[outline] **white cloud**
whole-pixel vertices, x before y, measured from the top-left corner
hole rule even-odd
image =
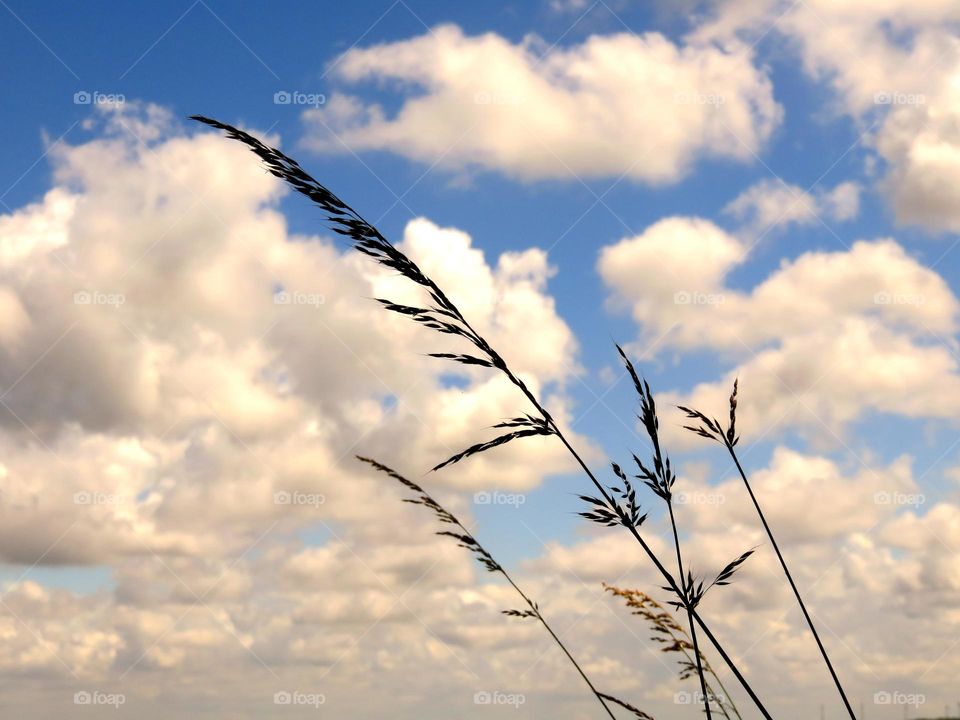
[[[321,520],[359,521],[375,512],[363,498],[377,481],[358,479],[349,454],[361,450],[422,471],[489,432],[488,425],[525,409],[523,399],[505,382],[486,372],[465,372],[423,356],[425,349],[452,349],[364,298],[405,293],[397,280],[321,237],[291,237],[273,205],[281,193],[248,153],[212,134],[171,134],[163,112],[109,109],[108,129],[95,140],[54,151],[56,186],[40,202],[0,219],[0,353],[2,357],[2,493],[14,504],[0,534],[0,554],[14,562],[97,564],[132,556],[215,556],[245,548],[275,519],[287,530]],[[419,219],[409,223],[402,242],[410,254],[452,290],[474,323],[500,346],[535,391],[544,395],[562,423],[569,417],[562,386],[577,370],[575,340],[556,312],[545,285],[553,271],[540,250],[506,253],[491,267],[466,234]],[[436,482],[468,487],[529,488],[570,465],[560,446],[533,440],[436,476]],[[326,498],[317,507],[277,506],[275,492],[297,492]],[[140,145],[132,130],[155,129],[150,146]],[[277,287],[289,291],[290,303],[274,302]],[[450,371],[462,375],[454,386],[443,379]]]
[[[491,688],[530,666],[529,635],[505,624],[498,610],[515,604],[500,587],[476,588],[477,570],[469,556],[435,536],[429,517],[401,503],[389,480],[366,471],[350,456],[363,451],[416,476],[477,439],[491,437],[490,424],[528,409],[513,386],[487,372],[425,358],[426,351],[458,349],[371,302],[369,297],[411,298],[408,285],[325,236],[292,236],[275,206],[282,191],[248,152],[212,133],[184,134],[163,109],[129,104],[99,110],[89,142],[52,149],[54,185],[39,202],[0,217],[0,411],[1,558],[14,566],[107,568],[111,583],[91,594],[51,589],[27,577],[7,584],[0,624],[6,640],[0,668],[24,680],[23,693],[44,693],[30,715],[55,718],[75,690],[122,686],[139,716],[168,712],[171,693],[195,716],[214,706],[218,717],[232,707],[230,698],[203,699],[215,676],[234,688],[238,717],[272,713],[277,681],[307,690],[327,671],[330,707],[350,705],[333,687],[360,687],[384,668],[383,696],[410,694],[401,670],[412,663],[448,677],[470,701],[482,667]],[[541,249],[518,250],[489,261],[466,233],[419,217],[406,224],[401,246],[445,287],[563,424],[571,419],[564,387],[578,372],[576,340],[554,307],[547,283],[555,271]],[[571,465],[561,445],[534,438],[429,477],[425,483],[470,522],[470,507],[450,489],[529,489]],[[506,647],[508,663],[468,660],[467,647]],[[544,663],[546,685],[569,673],[561,656]],[[62,699],[29,683],[52,679],[64,688]],[[197,691],[181,689],[184,676],[198,679]],[[467,629],[461,619],[467,611],[482,619]],[[304,546],[312,532],[328,539]],[[426,641],[420,616],[431,618]],[[367,630],[375,642],[357,645]],[[590,441],[575,438],[590,456]],[[282,287],[289,302],[274,301]]]
[[[725,206],[724,211],[743,222],[754,232],[765,233],[779,226],[786,226],[791,223],[802,225],[811,225],[821,221],[846,221],[855,218],[859,209],[859,186],[852,182],[841,183],[831,190],[809,192],[798,186],[775,180],[762,180],[748,188]]]
[[[550,48],[533,36],[516,45],[493,33],[468,37],[456,26],[446,24],[416,38],[347,51],[334,68],[336,74],[345,81],[385,80],[424,90],[405,97],[399,110],[390,117],[382,107],[336,92],[325,107],[305,112],[311,147],[327,151],[387,149],[416,160],[453,169],[475,167],[496,170],[525,180],[623,175],[649,183],[667,183],[682,178],[696,159],[705,155],[748,162],[770,136],[782,116],[765,72],[755,66],[747,46],[677,45],[661,34],[592,36],[578,46]]]
[[[871,698],[879,690],[923,693],[930,708],[942,705],[957,663],[948,650],[957,626],[956,606],[957,506],[948,502],[934,503],[920,492],[908,456],[884,465],[854,463],[845,466],[827,458],[777,447],[766,467],[755,468],[746,460],[746,468],[793,573],[851,697]],[[734,650],[767,703],[800,708],[804,701],[781,688],[784,672],[820,702],[832,697],[834,692],[777,561],[735,470],[725,465],[721,482],[709,482],[682,467],[674,490],[681,494],[675,513],[683,533],[685,562],[695,573],[709,578],[750,546],[757,551],[736,574],[733,585],[711,589],[699,609],[720,639]],[[643,554],[627,533],[595,533],[575,546],[552,545],[529,569],[544,577],[591,584],[627,572],[615,584],[643,589],[662,601],[666,595],[653,589],[661,584],[646,563],[631,567]],[[670,527],[656,512],[641,531],[660,556],[670,558]],[[646,635],[641,620],[622,611],[622,622],[611,623],[608,630],[636,647]],[[659,687],[653,687],[649,709],[656,713]],[[874,716],[894,718],[884,707],[873,706]],[[603,612],[593,610],[593,623],[609,620]],[[620,643],[614,643],[610,652],[618,656]],[[949,627],[946,637],[938,627]]]
[[[472,700],[478,689],[522,689],[532,716],[586,717],[597,711],[563,657],[536,626],[505,620],[498,612],[517,603],[506,587],[485,582],[470,557],[436,537],[421,508],[401,504],[396,489],[340,457],[362,449],[414,473],[484,434],[483,425],[523,409],[512,389],[482,371],[464,369],[454,387],[422,352],[450,347],[362,300],[373,295],[407,298],[403,283],[321,237],[292,237],[275,207],[279,191],[246,153],[213,135],[180,136],[155,108],[146,115],[112,114],[110,134],[54,153],[56,186],[40,202],[0,219],[0,382],[8,392],[0,435],[1,553],[12,563],[105,565],[115,583],[90,594],[53,589],[26,578],[4,588],[0,658],[8,704],[42,720],[60,718],[74,691],[95,687],[126,692],[131,717],[272,717],[274,692],[283,689],[324,692],[331,715],[420,720],[426,706],[445,716],[488,717]],[[862,397],[918,414],[954,412],[956,367],[942,348],[923,344],[924,333],[954,334],[958,302],[944,282],[889,240],[856,243],[847,253],[807,253],[784,265],[750,291],[733,290],[728,279],[744,258],[744,241],[705,220],[672,217],[606,250],[600,270],[647,332],[674,329],[667,346],[741,352],[738,336],[772,354],[768,364],[792,381],[821,371],[817,356],[842,361],[827,417],[841,424],[862,411]],[[915,490],[909,460],[848,470],[825,458],[780,449],[755,478],[818,613],[838,636],[838,661],[859,697],[921,677],[931,698],[957,676],[951,656],[934,663],[956,623],[956,506],[942,501],[926,512],[865,503],[872,493]],[[608,688],[662,717],[675,709],[676,669],[648,647],[647,630],[600,592],[600,579],[654,589],[660,584],[629,541],[613,530],[567,548],[556,544],[516,573],[587,668]],[[564,387],[577,371],[577,345],[547,291],[552,271],[545,253],[535,248],[487,260],[466,233],[419,218],[406,225],[402,246],[447,287],[461,289],[456,299],[564,421],[571,417]],[[810,644],[769,552],[762,549],[736,585],[711,595],[704,607],[763,688],[779,688],[784,667],[794,680],[773,702],[792,707],[830,692]],[[470,524],[471,514],[458,488],[530,488],[568,463],[555,444],[517,443],[424,481]],[[720,517],[711,506],[681,508],[697,569],[714,570],[762,537],[748,510],[735,504],[736,479],[716,486],[691,481],[688,488],[728,494]],[[743,370],[745,422],[783,400]],[[716,310],[672,301],[683,291],[724,295]],[[275,288],[324,298],[323,304],[274,304]],[[277,490],[324,497],[321,505],[276,505]],[[668,552],[666,528],[650,520],[651,545]],[[123,302],[76,304],[77,290]],[[924,301],[877,303],[877,292]],[[833,504],[797,517],[831,491]],[[298,540],[313,531],[326,535],[321,543]],[[151,139],[143,148],[126,131]]]
[[[716,413],[725,406],[734,377],[739,374],[742,392],[740,409],[745,436],[798,425],[818,433],[840,434],[845,425],[872,410],[912,417],[955,418],[960,388],[955,336],[960,305],[944,279],[912,258],[894,240],[856,241],[849,250],[837,252],[807,252],[783,264],[748,291],[729,286],[726,278],[745,261],[749,245],[704,219],[674,217],[659,221],[638,235],[602,249],[598,267],[617,305],[628,308],[640,329],[639,351],[656,342],[656,350],[711,350],[737,363],[719,382],[703,383],[681,397],[671,393],[666,398]]]
[[[864,2],[835,2],[825,0],[797,3],[775,0],[761,0],[755,3],[717,2],[712,19],[695,29],[690,36],[699,42],[782,33],[797,47],[808,74],[831,85],[839,100],[840,109],[858,119],[865,145],[876,150],[888,169],[880,185],[890,199],[898,221],[920,225],[936,231],[960,230],[960,138],[956,129],[960,115],[960,46],[954,25],[960,16],[957,4],[949,0]]]

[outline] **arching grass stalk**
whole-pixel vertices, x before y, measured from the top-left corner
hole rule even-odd
[[[520,390],[536,411],[495,425],[507,431],[493,440],[472,446],[436,466],[435,470],[522,437],[555,435],[564,446],[604,499],[589,499],[599,510],[610,515],[610,525],[622,524],[628,530],[675,594],[681,599],[685,593],[637,530],[643,520],[634,502],[623,507],[600,482],[568,440],[550,414],[499,354],[470,324],[441,288],[412,261],[351,207],[305,172],[296,161],[235,127],[201,116],[191,116],[197,121],[224,131],[229,138],[242,142],[263,161],[268,171],[308,198],[324,212],[332,231],[349,238],[356,250],[374,259],[378,263],[399,273],[422,288],[433,303],[427,307],[401,305],[385,299],[379,300],[387,310],[401,314],[429,329],[466,340],[478,354],[431,353],[432,356],[460,363],[497,369]],[[691,615],[766,719],[773,720],[759,698],[710,629],[694,609]]]
[[[633,453],[633,459],[639,471],[635,478],[642,481],[650,490],[666,504],[670,521],[680,580],[683,592],[679,600],[669,603],[678,609],[683,608],[687,614],[694,653],[695,667],[700,683],[702,700],[707,718],[711,719],[710,700],[693,615],[693,611],[711,587],[728,585],[739,567],[753,552],[752,548],[727,565],[711,583],[705,587],[703,581],[696,581],[689,567],[685,571],[674,508],[674,487],[676,476],[669,457],[662,448],[659,435],[659,423],[654,396],[647,381],[640,378],[634,366],[621,347],[617,344],[617,350],[632,381],[640,403],[639,419],[652,445],[652,468],[645,465],[637,455]],[[629,481],[620,466],[614,463],[614,471],[626,485]]]
[[[515,609],[500,611],[507,616],[521,618],[536,618],[560,648],[594,695],[609,717],[616,720],[615,716],[608,706],[610,701],[634,711],[637,717],[647,720],[654,720],[651,716],[612,696],[599,692],[576,660],[545,619],[538,606],[515,582],[504,567],[482,546],[456,516],[441,505],[426,491],[419,485],[407,479],[389,467],[369,458],[357,456],[358,460],[366,463],[397,481],[415,494],[415,498],[405,498],[404,502],[421,505],[431,510],[440,522],[455,526],[460,531],[440,531],[436,534],[454,538],[460,546],[471,552],[479,562],[488,572],[500,574],[524,601],[526,608],[519,610]]]

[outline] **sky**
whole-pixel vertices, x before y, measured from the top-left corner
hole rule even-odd
[[[594,472],[612,483],[608,464],[651,452],[615,344],[621,344],[656,393],[664,443],[678,471],[678,518],[686,561],[704,577],[756,546],[733,586],[712,589],[700,608],[776,718],[843,717],[842,706],[724,448],[684,431],[680,404],[723,417],[736,378],[741,457],[853,704],[867,718],[960,717],[960,434],[960,249],[960,7],[947,0],[532,0],[523,3],[175,1],[138,4],[104,0],[79,6],[0,0],[0,132],[6,140],[0,175],[0,703],[5,717],[194,717],[594,718],[602,711],[542,628],[501,614],[519,600],[437,530],[431,517],[353,456],[371,455],[416,480],[456,513],[533,598],[597,685],[659,718],[696,717],[695,686],[602,583],[638,588],[664,602],[661,580],[622,529],[593,527],[577,516],[588,481],[554,437],[521,439],[431,474],[430,467],[494,433],[491,425],[531,410],[514,388],[485,368],[448,366],[425,354],[465,349],[379,309],[372,297],[416,302],[416,289],[359,255],[327,229],[320,212],[262,170],[247,150],[187,118],[198,113],[238,126],[284,150],[374,224],[437,281],[546,404]],[[644,534],[655,551],[671,558],[670,528],[658,499],[647,494]],[[728,671],[711,659],[745,717],[758,717]]]

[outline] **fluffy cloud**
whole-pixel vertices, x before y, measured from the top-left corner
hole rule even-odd
[[[960,17],[957,4],[948,0],[921,2],[894,0],[876,3],[820,0],[798,3],[763,0],[752,3],[716,1],[710,19],[690,33],[696,42],[763,36],[770,32],[782,33],[798,49],[808,74],[831,85],[840,100],[840,109],[859,120],[866,144],[876,150],[888,168],[882,183],[899,221],[925,226],[936,231],[960,229],[960,190],[960,139],[956,129],[960,115],[960,45],[953,25]]]
[[[740,375],[743,391],[740,408],[746,434],[797,425],[838,435],[845,425],[871,410],[914,417],[954,417],[960,408],[954,400],[960,387],[954,339],[960,306],[944,279],[914,260],[894,240],[856,241],[848,251],[807,252],[777,269],[747,292],[730,286],[726,278],[746,260],[749,245],[704,219],[675,217],[659,221],[640,234],[603,249],[598,270],[613,291],[612,302],[629,309],[641,330],[640,351],[657,340],[657,349],[711,350],[736,360],[737,366],[719,382],[699,385],[683,398],[668,397],[715,413],[725,406],[734,377]]]
[[[142,713],[189,674],[204,677],[209,668],[264,676],[245,691],[259,712],[270,712],[277,683],[308,690],[321,667],[353,676],[406,661],[424,626],[417,618],[432,608],[445,617],[430,644],[417,650],[425,666],[441,668],[478,638],[457,638],[458,610],[501,601],[499,589],[477,594],[471,560],[453,548],[439,549],[429,523],[407,516],[387,480],[362,471],[351,455],[362,450],[417,474],[490,432],[489,425],[526,409],[514,388],[485,371],[440,364],[424,352],[456,349],[365,299],[374,296],[411,299],[407,284],[325,237],[291,235],[276,207],[283,187],[263,172],[249,153],[211,133],[185,134],[164,110],[128,105],[100,108],[88,142],[51,149],[55,186],[37,202],[0,218],[0,492],[4,498],[0,556],[27,576],[10,576],[0,607],[0,624],[7,639],[0,665],[29,683],[64,677],[76,688],[126,692]],[[554,271],[541,249],[507,252],[490,264],[466,233],[419,218],[408,223],[401,241],[405,250],[433,274],[564,423],[570,418],[563,387],[577,373],[576,340],[556,312],[546,284]],[[533,439],[432,477],[428,483],[441,495],[457,488],[526,489],[571,466],[560,445]],[[61,592],[33,581],[30,571],[63,565],[107,568],[111,583],[95,593]],[[357,637],[381,622],[389,629],[380,654],[360,652]],[[52,718],[72,704],[72,691],[36,704]],[[495,610],[487,615],[491,638],[504,625]],[[451,501],[468,521],[470,512],[455,495]],[[198,688],[190,715],[206,702]]]
[[[339,716],[422,718],[426,706],[445,716],[487,718],[492,708],[473,704],[474,692],[495,689],[524,692],[529,717],[588,717],[597,711],[560,653],[536,626],[499,615],[517,600],[504,585],[487,582],[467,555],[436,537],[421,508],[400,504],[397,489],[347,459],[358,449],[396,463],[413,474],[486,433],[482,426],[523,409],[513,390],[482,370],[437,365],[422,353],[451,347],[362,300],[379,295],[412,300],[407,285],[321,237],[292,236],[276,208],[280,190],[243,151],[210,134],[184,135],[162,111],[109,111],[95,140],[53,152],[55,187],[36,203],[0,218],[0,490],[3,497],[0,554],[27,574],[6,584],[0,603],[0,658],[6,703],[25,715],[52,720],[74,711],[74,691],[122,692],[128,700],[116,717],[266,717],[275,715],[274,692],[294,689],[325,694],[327,711]],[[954,412],[956,368],[940,348],[920,342],[925,332],[955,333],[956,300],[943,281],[889,240],[856,243],[848,252],[803,254],[748,291],[733,290],[728,278],[744,259],[744,241],[706,220],[671,218],[606,250],[600,270],[646,332],[671,331],[667,347],[741,353],[743,343],[802,362],[782,374],[791,379],[819,371],[817,352],[841,359],[836,423],[857,416],[864,396],[878,408],[897,401],[915,414]],[[826,459],[780,448],[766,468],[751,469],[848,681],[863,698],[878,690],[950,687],[957,670],[941,641],[956,625],[956,505],[942,501],[926,510],[875,502],[877,492],[910,494],[917,488],[909,459],[851,470]],[[649,646],[647,630],[602,593],[600,579],[656,591],[660,583],[624,535],[589,528],[582,543],[549,546],[516,574],[587,669],[609,689],[662,717],[675,711],[676,667]],[[577,344],[547,293],[552,270],[545,253],[533,248],[488,260],[466,233],[419,218],[406,225],[402,246],[455,294],[475,325],[501,346],[562,422],[571,416],[564,389],[576,373]],[[704,610],[776,706],[800,706],[804,696],[826,697],[830,689],[768,549],[762,548],[737,584],[709,597]],[[684,472],[681,480],[692,501],[679,509],[698,571],[714,570],[762,538],[734,477],[717,486]],[[569,465],[554,443],[516,444],[424,481],[472,527],[473,517],[460,489],[529,488]],[[63,590],[33,579],[50,565],[104,566],[112,581],[93,593]],[[653,548],[669,552],[667,528],[654,517],[646,528]],[[796,507],[811,508],[833,491],[836,501],[797,520]],[[696,505],[697,494],[724,493],[724,506]],[[693,293],[724,296],[715,309],[692,302]],[[480,532],[494,547],[509,546],[513,538]],[[796,681],[787,688],[778,680],[786,669]]]
[[[525,713],[588,718],[592,709],[561,655],[536,625],[502,620],[499,612],[517,601],[506,586],[475,583],[469,556],[451,545],[439,544],[418,508],[400,505],[388,491],[391,524],[409,528],[401,541],[393,534],[391,546],[371,544],[362,532],[315,547],[266,542],[261,550],[227,562],[186,558],[151,559],[117,564],[116,603],[107,592],[84,596],[23,581],[6,590],[0,619],[5,635],[0,667],[17,676],[18,692],[45,687],[46,704],[35,704],[39,717],[53,718],[78,689],[126,693],[119,716],[159,717],[172,704],[211,718],[236,705],[237,717],[269,716],[275,691],[323,692],[327,711],[378,713],[385,693],[401,718],[422,716],[426,696],[432,708],[464,708],[460,716],[482,718],[489,710],[473,705],[473,693],[494,688],[526,693]],[[896,497],[911,497],[917,488],[908,457],[885,465],[845,469],[828,459],[779,448],[766,468],[747,467],[850,692],[860,698],[881,691],[922,692],[934,707],[957,670],[942,640],[956,629],[956,504],[902,505]],[[711,574],[749,546],[760,545],[732,586],[712,589],[701,607],[703,614],[773,706],[797,706],[800,692],[830,698],[830,685],[773,556],[748,505],[738,477],[710,485],[697,473],[680,469],[678,519],[685,530],[686,556],[696,572]],[[589,536],[569,547],[553,544],[516,574],[596,680],[658,716],[669,713],[679,688],[673,658],[650,647],[648,629],[599,588],[601,580],[644,589],[663,600],[656,576],[628,534],[612,529],[588,529]],[[655,552],[669,557],[669,530],[655,513],[643,530]],[[795,682],[788,687],[777,681],[786,668]],[[733,683],[727,683],[742,708],[745,702]],[[797,506],[818,509],[798,517]]]
[[[776,227],[790,224],[809,225],[817,222],[818,218],[845,221],[853,219],[859,211],[859,186],[852,182],[844,182],[829,191],[808,192],[797,186],[778,181],[763,180],[746,189],[725,207],[724,211],[744,223],[754,232],[766,233]]]
[[[882,466],[868,463],[844,466],[828,458],[777,447],[766,467],[746,467],[795,577],[851,696],[869,699],[877,692],[908,692],[924,694],[928,709],[949,701],[942,693],[956,664],[948,650],[958,623],[956,612],[957,505],[949,502],[933,503],[921,493],[908,456]],[[833,696],[831,685],[774,555],[734,468],[725,468],[721,482],[709,482],[700,468],[680,466],[676,515],[684,532],[685,560],[695,572],[709,578],[746,549],[756,545],[757,551],[738,572],[732,586],[710,589],[700,610],[721,639],[749,671],[764,699],[775,706],[798,707],[798,700],[778,691],[784,672],[828,703]],[[543,557],[530,563],[531,570],[574,586],[619,577],[619,586],[636,586],[662,599],[653,588],[660,584],[627,533],[592,533],[576,546],[550,545]],[[669,525],[655,512],[642,531],[659,556],[669,558],[672,550]],[[625,614],[623,626],[609,625],[609,631],[627,639],[645,631],[640,620]],[[649,706],[655,713],[667,687],[651,684]],[[884,706],[870,708],[875,717],[895,718]],[[592,616],[594,623],[610,621],[598,606]],[[940,626],[951,628],[944,639]]]
[[[550,48],[533,36],[516,45],[493,33],[466,37],[457,26],[445,25],[417,38],[347,51],[334,68],[344,81],[386,80],[424,89],[422,94],[405,97],[400,109],[390,117],[381,106],[339,93],[332,95],[326,107],[306,112],[311,147],[328,151],[387,149],[420,161],[456,169],[474,166],[501,171],[522,179],[624,176],[651,183],[672,182],[683,176],[698,156],[713,156],[748,161],[770,135],[782,115],[765,72],[757,67],[747,46],[678,45],[660,34],[594,36],[570,48]]]

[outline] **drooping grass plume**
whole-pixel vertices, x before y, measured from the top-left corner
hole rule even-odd
[[[604,588],[615,596],[623,599],[631,614],[643,617],[654,634],[650,639],[663,645],[661,652],[681,654],[682,659],[678,661],[680,668],[679,676],[681,680],[686,680],[697,675],[696,650],[690,640],[689,634],[677,621],[669,610],[645,593],[639,590],[621,588],[604,583]],[[731,714],[742,720],[735,703],[705,655],[701,652],[698,659],[704,673],[713,679],[705,682],[710,699],[727,720],[732,720]],[[714,690],[714,684],[720,689],[720,695]]]
[[[402,305],[384,299],[380,300],[386,309],[408,317],[427,328],[443,334],[461,337],[473,346],[479,355],[440,353],[438,357],[456,362],[490,367],[500,371],[517,387],[536,411],[536,416],[526,416],[531,424],[504,434],[494,440],[468,449],[439,464],[438,468],[520,438],[535,435],[555,435],[577,463],[600,494],[597,507],[611,514],[606,524],[620,524],[627,528],[675,594],[683,596],[682,589],[637,530],[642,518],[635,503],[635,493],[627,492],[622,506],[600,482],[565,436],[556,421],[492,346],[474,329],[446,294],[407,257],[352,208],[304,171],[296,161],[235,127],[201,116],[192,116],[195,120],[225,132],[228,137],[244,144],[261,159],[270,173],[288,183],[293,189],[311,199],[324,213],[333,231],[350,239],[355,249],[371,257],[379,263],[396,271],[424,289],[432,302],[426,307]],[[746,679],[702,618],[693,610],[694,619],[767,720],[772,718]]]
[[[857,720],[854,712],[818,632],[808,611],[767,520],[739,459],[736,449],[739,439],[736,433],[736,416],[738,389],[738,380],[735,379],[729,402],[729,423],[725,430],[717,419],[711,419],[700,411],[682,406],[678,407],[689,419],[697,421],[695,425],[683,426],[688,430],[702,437],[716,441],[726,448],[738,471],[763,527],[769,539],[813,637],[851,720]]]
[[[528,415],[524,417],[514,418],[510,420],[495,424],[493,428],[517,428],[488,441],[476,444],[466,449],[437,465],[432,469],[435,471],[458,462],[472,455],[480,453],[519,438],[541,435],[552,435],[553,431],[542,418],[536,418]],[[464,357],[437,353],[432,355],[436,357]]]
[[[471,552],[478,561],[488,572],[500,573],[528,606],[524,609],[509,609],[501,611],[506,616],[520,618],[534,618],[539,621],[561,649],[610,717],[616,719],[608,705],[609,701],[632,711],[639,717],[649,720],[654,719],[625,702],[605,693],[600,693],[543,616],[537,603],[524,593],[508,573],[453,514],[441,505],[419,485],[407,479],[394,470],[370,458],[357,456],[358,460],[366,463],[400,483],[415,495],[411,498],[404,498],[404,502],[421,505],[431,510],[440,522],[455,526],[459,531],[438,531],[437,534],[454,538],[459,546]]]

